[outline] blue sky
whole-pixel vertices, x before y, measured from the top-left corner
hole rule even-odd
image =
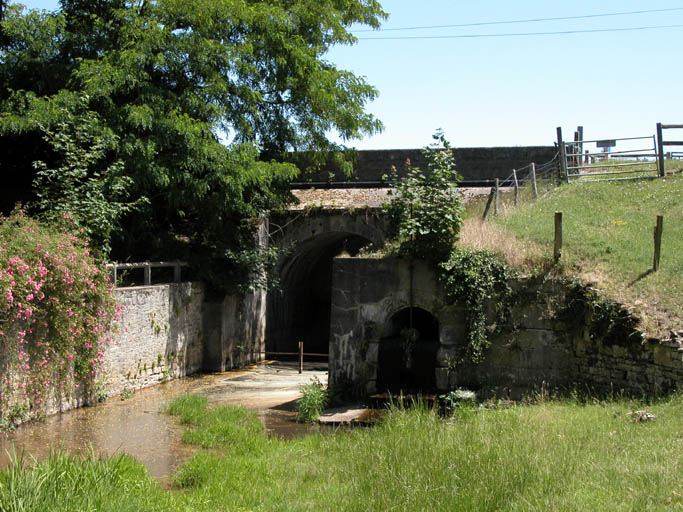
[[[378,149],[420,147],[431,142],[431,134],[440,126],[454,146],[539,145],[553,144],[556,126],[562,126],[569,139],[578,125],[583,125],[586,139],[653,135],[656,122],[683,124],[683,102],[680,95],[683,82],[683,26],[647,30],[532,36],[483,37],[446,39],[360,40],[355,46],[334,48],[327,58],[341,67],[363,76],[380,91],[380,97],[367,107],[386,124],[383,134],[346,144],[362,149]],[[485,2],[456,2],[452,0],[386,0],[381,3],[390,16],[380,31],[355,33],[360,38],[408,36],[473,35],[606,29],[683,24],[683,2],[650,0],[586,1],[563,2],[494,0]],[[679,9],[664,12],[550,21],[402,31],[385,29],[603,14],[659,9]],[[59,2],[52,0],[23,1],[28,7],[56,9]]]

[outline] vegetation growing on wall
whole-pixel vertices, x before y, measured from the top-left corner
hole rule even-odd
[[[394,174],[396,184],[392,199],[385,206],[391,222],[390,238],[399,255],[428,261],[434,266],[450,301],[464,303],[467,307],[467,320],[468,326],[467,343],[456,363],[467,361],[478,362],[483,359],[485,350],[490,345],[489,332],[498,330],[507,315],[508,301],[511,291],[508,285],[510,274],[506,265],[491,252],[456,247],[464,214],[461,195],[455,186],[460,177],[455,170],[455,164],[450,145],[440,130],[434,136],[436,144],[422,150],[428,165],[425,171],[408,166],[406,177],[399,180]],[[487,300],[498,299],[495,317],[495,325],[487,325]]]
[[[2,372],[0,378],[0,412],[5,420],[41,415],[51,399],[70,398],[72,391],[91,392],[91,385],[102,360],[110,322],[117,314],[117,307],[110,294],[111,288],[108,278],[95,263],[83,238],[55,227],[43,225],[19,211],[6,218],[0,217],[0,363]]]
[[[509,284],[511,274],[506,265],[492,252],[464,247],[453,251],[449,260],[441,265],[440,279],[448,295],[450,301],[463,303],[466,307],[467,329],[467,344],[461,352],[459,362],[466,361],[479,362],[484,358],[485,351],[490,345],[489,333],[499,331],[505,321],[509,312],[509,300],[512,294]],[[487,302],[494,305],[494,324],[487,325]]]
[[[455,185],[461,178],[456,171],[454,158],[449,144],[442,131],[436,131],[434,144],[423,149],[423,154],[428,166],[424,171],[407,163],[406,176],[399,179],[395,168],[391,178],[396,184],[391,194],[392,199],[384,205],[390,221],[390,231],[389,236],[396,244],[398,253],[412,258],[422,259],[437,264],[447,260],[458,238],[463,216],[462,198]]]

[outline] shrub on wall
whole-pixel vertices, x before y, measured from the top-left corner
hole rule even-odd
[[[394,168],[392,179],[395,183],[394,188],[390,193],[392,198],[384,207],[390,222],[389,238],[397,245],[398,253],[405,256],[429,261],[438,264],[447,260],[458,238],[463,219],[462,197],[455,184],[462,178],[455,170],[455,163],[449,143],[440,130],[433,137],[436,143],[423,149],[423,154],[427,163],[427,169],[423,171],[407,164],[406,175],[400,181]]]
[[[105,273],[95,262],[84,239],[59,227],[44,225],[16,211],[9,218],[0,218],[0,408],[5,425],[11,416],[40,416],[51,401],[71,398],[74,391],[87,394],[102,360],[110,322],[117,313],[117,307],[111,295],[111,286]]]

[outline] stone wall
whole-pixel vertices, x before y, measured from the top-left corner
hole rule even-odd
[[[203,355],[202,328],[202,310],[204,295],[202,286],[197,283],[175,283],[161,285],[118,288],[114,291],[115,300],[123,306],[121,319],[113,327],[112,341],[106,350],[101,378],[106,382],[110,393],[115,394],[126,388],[133,390],[194,373],[202,369]]]
[[[265,347],[266,305],[266,295],[263,289],[248,293],[243,297],[227,296],[220,300],[207,301],[204,305],[202,322],[204,333],[203,340],[204,352],[203,371],[219,372],[242,366],[263,359]]]
[[[440,392],[460,386],[479,390],[483,396],[492,394],[517,398],[535,389],[546,388],[562,390],[585,387],[598,391],[610,391],[652,395],[683,387],[683,345],[680,339],[663,340],[645,340],[637,330],[635,319],[625,311],[619,311],[607,327],[598,320],[591,305],[583,302],[578,310],[576,297],[568,298],[572,291],[567,285],[552,281],[517,280],[510,284],[516,291],[510,325],[494,338],[483,363],[476,365],[451,365],[466,337],[466,310],[462,306],[445,304],[444,293],[431,270],[423,264],[414,264],[412,300],[410,289],[410,263],[404,260],[348,258],[338,258],[334,261],[330,350],[330,383],[350,383],[371,392],[376,391],[380,349],[392,316],[411,305],[429,311],[439,322],[439,343],[434,366],[434,385]],[[572,310],[566,308],[571,302]]]
[[[101,379],[105,381],[110,394],[115,394],[126,388],[134,390],[201,371],[223,371],[261,360],[265,337],[265,292],[257,291],[241,296],[226,296],[219,298],[207,298],[204,288],[200,283],[175,283],[141,287],[117,288],[114,292],[116,300],[124,306],[122,317],[113,328],[112,341],[106,351]]]
[[[394,150],[362,150],[354,153],[353,176],[349,179],[333,161],[317,166],[313,166],[301,157],[292,156],[293,161],[304,171],[297,181],[378,181],[390,173],[392,166],[403,176],[406,160],[410,160],[412,166],[425,170],[426,164],[420,149],[396,149]],[[457,170],[465,180],[491,180],[497,177],[503,179],[510,175],[513,168],[518,169],[534,162],[538,165],[552,160],[556,153],[555,146],[516,146],[514,147],[492,147],[458,148],[453,149]]]

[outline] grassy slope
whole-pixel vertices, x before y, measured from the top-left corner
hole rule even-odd
[[[683,434],[679,426],[683,411],[683,395],[646,406],[658,419],[647,423],[632,423],[627,413],[643,404],[615,402],[584,405],[571,401],[542,403],[494,410],[464,410],[447,422],[426,409],[390,411],[387,421],[379,427],[325,435],[314,435],[290,441],[268,439],[249,424],[258,418],[222,408],[189,422],[200,443],[205,431],[232,432],[216,445],[221,452],[201,451],[181,469],[176,479],[180,489],[163,492],[128,459],[113,458],[94,472],[92,462],[65,461],[57,457],[32,471],[16,470],[0,474],[0,510],[21,510],[17,501],[33,506],[24,510],[136,510],[229,510],[289,511],[293,510],[404,511],[430,510],[581,511],[680,510],[683,506]],[[246,440],[252,448],[245,452],[238,447]]]
[[[552,254],[553,228],[554,211],[563,211],[563,261],[568,269],[579,272],[586,280],[595,282],[612,297],[634,305],[641,310],[649,323],[646,327],[650,332],[661,332],[668,328],[680,328],[683,315],[683,175],[652,181],[616,182],[582,182],[560,187],[536,202],[527,202],[516,209],[511,208],[493,221],[520,239],[540,245],[547,256]],[[665,215],[660,272],[647,272],[652,268],[653,250],[653,230],[657,214]]]

